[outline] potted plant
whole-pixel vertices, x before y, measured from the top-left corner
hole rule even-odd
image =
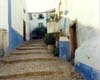
[[[54,46],[56,42],[56,38],[55,38],[53,33],[48,33],[50,34],[46,34],[44,38],[44,41],[48,47],[48,50],[52,52],[54,48]]]
[[[53,50],[53,55],[55,56],[59,56],[59,48],[55,47]]]
[[[44,37],[47,32],[47,28],[43,26],[39,26],[41,27],[36,27],[31,33],[31,37],[32,39],[39,38],[40,39]]]

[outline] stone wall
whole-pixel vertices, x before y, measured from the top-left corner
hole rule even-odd
[[[8,34],[7,30],[3,29],[0,29],[0,56],[4,56],[3,55],[6,51],[8,47],[9,44],[8,39]]]

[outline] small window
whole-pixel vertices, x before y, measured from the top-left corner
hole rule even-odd
[[[29,19],[32,20],[33,20],[32,15],[33,14],[29,14]]]
[[[40,27],[43,27],[44,26],[43,23],[38,23],[39,28]]]
[[[26,13],[26,11],[27,10],[23,9],[23,12]]]
[[[43,14],[39,14],[38,19],[44,19],[44,18]]]
[[[34,16],[35,17],[36,17],[35,13]]]

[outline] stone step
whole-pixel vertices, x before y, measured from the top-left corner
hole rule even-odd
[[[54,73],[49,75],[35,76],[25,76],[27,75],[23,76],[21,74],[21,77],[18,77],[15,76],[13,77],[14,76],[10,77],[1,78],[0,80],[67,80],[68,77],[64,76],[60,73],[56,73],[58,74]],[[70,80],[72,80],[71,78]],[[56,74],[56,75],[55,76],[55,74]],[[69,79],[68,78],[68,80],[69,80]]]
[[[19,46],[22,47],[46,47],[46,45],[39,45],[41,44],[37,45],[33,44],[32,46],[32,44],[28,45],[23,45],[25,44]]]
[[[49,53],[47,52],[30,52],[32,51],[28,52],[24,52],[26,51],[22,52],[18,51],[19,52],[13,52],[9,54],[12,55],[23,55],[36,54],[44,54],[44,55]]]
[[[48,54],[29,54],[25,55],[10,55],[4,58],[0,58],[2,59],[0,61],[4,63],[10,63],[8,64],[14,63],[23,62],[36,61],[42,61],[40,60],[44,61],[48,61],[52,60],[50,61],[55,60],[59,60],[55,57],[52,56],[54,55]]]
[[[3,58],[0,58],[0,64],[2,64],[2,66],[0,66],[0,80],[81,80],[80,78],[80,74],[75,73],[71,73],[75,71],[73,71],[73,66],[64,60],[62,60],[53,56],[54,55],[50,54],[46,47],[46,46],[43,41],[43,40],[38,39],[40,40],[35,40],[27,42],[26,42],[18,47],[17,50],[13,51],[10,55]]]
[[[42,49],[43,50],[48,49],[45,47],[19,47],[15,49],[18,50],[35,50],[33,49],[37,50],[38,48],[38,50]]]
[[[38,44],[34,43],[36,44],[23,44],[19,46],[27,46],[38,47],[38,46],[41,47],[45,47],[47,45],[43,44]]]
[[[83,80],[84,80],[83,76],[81,74],[74,71],[72,72],[71,73],[70,77],[74,79]]]
[[[44,76],[46,75],[42,76],[29,76],[25,77],[27,76],[21,77],[17,77],[11,78],[5,79],[7,78],[3,79],[0,79],[1,80],[69,80],[69,79],[66,79],[69,77],[64,76],[61,74],[55,74],[51,75],[48,75]],[[70,80],[71,80],[73,79],[70,79]]]
[[[32,43],[41,43],[41,44],[45,42],[43,41],[38,40],[40,41],[37,40],[33,40],[35,41],[30,41],[26,42],[28,41],[24,42],[24,44],[27,43],[31,44]]]
[[[14,60],[1,60],[1,62],[6,64],[7,63],[11,64],[14,63],[16,63],[26,62],[35,61],[57,61],[57,59],[55,58],[36,58],[32,59],[26,59]]]
[[[55,74],[60,75],[58,74],[63,75],[67,75],[65,76],[71,75],[68,73],[72,72],[70,70],[71,66],[69,65],[70,66],[66,65],[66,63],[65,62],[49,61],[48,62],[42,61],[37,61],[35,62],[25,62],[21,63],[7,64],[4,66],[0,68],[0,79],[9,78],[16,77],[20,77],[24,76],[22,77],[27,76],[38,76],[49,75],[53,75]]]
[[[12,55],[17,55],[30,54],[38,54],[45,53],[43,54],[48,53],[48,50],[24,50],[26,51],[22,50],[14,50],[16,51],[9,53]]]
[[[34,50],[36,49],[32,50],[16,50],[11,53],[23,53],[21,54],[26,53],[31,53],[29,52],[38,53],[48,53],[48,50],[44,49],[46,50],[42,49]]]
[[[12,77],[8,77],[0,79],[1,80],[86,80],[82,77],[79,77],[75,76],[74,78],[69,76],[66,76],[60,73],[55,73],[51,74],[39,76],[35,76],[27,75],[28,76],[24,75],[20,77],[21,76],[17,77],[19,76],[15,77],[17,76]],[[78,76],[80,76],[79,74]]]
[[[34,43],[44,43],[44,40],[42,39],[43,40],[39,39],[35,39],[37,40],[33,40],[24,42],[24,44],[28,44],[27,43],[29,44]]]
[[[44,48],[48,48],[45,46],[21,46],[17,48],[42,48],[40,49]]]
[[[27,41],[22,44],[30,44],[37,43],[41,44],[45,42],[41,41],[28,41],[27,43]]]

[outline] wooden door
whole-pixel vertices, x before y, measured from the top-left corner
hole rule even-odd
[[[23,40],[26,41],[26,24],[24,20],[23,23]]]
[[[77,40],[76,27],[76,23],[74,23],[70,28],[69,32],[70,30],[70,39],[71,51],[71,58],[73,59],[75,57],[75,53],[77,46]]]

